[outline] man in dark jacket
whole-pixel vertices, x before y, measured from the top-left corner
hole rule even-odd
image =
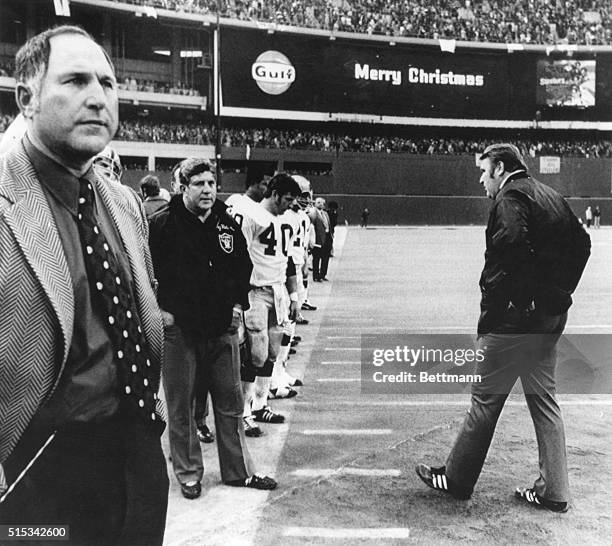
[[[160,194],[160,186],[159,179],[153,175],[147,175],[141,179],[140,186],[143,198],[143,205],[147,219],[148,219],[159,210],[167,206],[167,201]]]
[[[480,157],[481,181],[489,198],[494,200],[486,231],[485,265],[481,277],[481,314],[478,325],[478,340],[484,359],[476,365],[481,382],[473,384],[471,407],[444,467],[432,468],[424,464],[417,465],[417,474],[429,487],[446,492],[459,499],[469,499],[479,476],[501,411],[516,380],[520,378],[534,425],[539,449],[540,474],[532,488],[517,488],[515,495],[527,503],[563,513],[568,509],[569,493],[563,420],[555,396],[555,346],[564,329],[573,294],[590,254],[590,239],[561,195],[527,175],[527,169],[517,148],[509,144],[490,145]]]
[[[249,280],[252,268],[244,238],[239,227],[227,213],[225,205],[216,199],[216,184],[213,167],[207,160],[185,159],[179,169],[180,193],[172,197],[169,207],[152,216],[150,223],[150,244],[155,273],[159,283],[158,298],[164,321],[166,342],[163,376],[169,415],[169,435],[173,467],[185,498],[195,498],[200,495],[203,466],[194,417],[196,385],[211,393],[214,411],[221,473],[224,483],[261,489],[273,489],[277,483],[270,478],[254,475],[242,424],[243,401],[241,392],[239,352],[237,332],[244,309],[248,308]]]
[[[315,207],[311,210],[310,216],[315,232],[315,243],[312,250],[313,260],[313,280],[316,282],[327,281],[327,274],[329,259],[333,242],[330,227],[330,220],[328,214],[324,209],[325,205],[325,198],[318,197],[315,201]]]

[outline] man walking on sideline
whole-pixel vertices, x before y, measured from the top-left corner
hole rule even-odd
[[[213,166],[206,160],[187,159],[182,162],[178,172],[181,193],[173,197],[168,208],[157,213],[151,219],[150,244],[154,267],[159,283],[159,300],[164,321],[166,340],[166,358],[164,368],[164,385],[169,414],[169,435],[173,466],[184,497],[191,499],[200,497],[203,462],[196,431],[195,409],[196,391],[198,386],[204,399],[210,390],[212,398],[222,479],[225,484],[263,489],[275,489],[276,483],[272,478],[255,476],[242,425],[243,399],[241,394],[238,331],[244,309],[249,307],[248,291],[252,266],[240,228],[227,213],[225,205],[216,199],[216,183]]]
[[[0,523],[13,525],[26,524],[68,525],[72,543],[162,545],[165,525],[168,481],[160,440],[164,426],[157,397],[163,341],[162,319],[153,290],[154,282],[147,243],[148,227],[139,199],[132,190],[93,171],[92,160],[111,140],[119,124],[116,76],[108,56],[89,34],[77,27],[61,26],[41,33],[29,39],[16,55],[16,100],[27,124],[27,133],[0,161],[0,346]]]
[[[590,254],[590,239],[561,195],[528,175],[526,166],[517,148],[509,144],[496,144],[486,148],[480,159],[481,179],[488,197],[494,200],[486,231],[485,265],[481,277],[481,313],[478,325],[478,343],[485,356],[476,369],[483,381],[473,384],[471,406],[444,467],[433,468],[421,463],[416,468],[417,474],[429,487],[446,492],[458,499],[469,499],[481,471],[500,413],[516,380],[520,377],[538,441],[540,473],[532,488],[516,488],[515,495],[527,503],[563,513],[568,509],[569,491],[563,419],[555,395],[556,344],[563,331],[572,301],[571,295],[578,283]]]

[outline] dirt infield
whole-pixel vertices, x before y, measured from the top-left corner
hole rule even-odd
[[[230,489],[219,484],[215,445],[206,447],[207,474],[202,499],[184,501],[173,478],[166,544],[280,545],[305,544],[524,544],[537,542],[543,544],[609,544],[612,527],[610,444],[612,437],[612,396],[575,393],[560,396],[566,425],[572,508],[566,515],[525,507],[511,496],[516,485],[530,485],[537,474],[537,446],[527,408],[520,394],[513,395],[503,413],[480,480],[471,501],[457,501],[426,488],[414,473],[414,465],[421,461],[442,464],[468,406],[468,395],[360,394],[360,334],[415,331],[473,334],[478,314],[478,280],[484,248],[484,228],[349,229],[344,246],[332,261],[331,283],[314,285],[311,299],[324,307],[306,316],[313,322],[299,331],[305,341],[289,365],[306,379],[298,397],[289,401],[273,401],[273,407],[290,417],[285,425],[265,425],[266,437],[248,440],[256,462],[279,480],[280,488],[270,494]],[[592,233],[594,255],[576,294],[567,330],[580,333],[612,333],[612,289],[607,276],[612,259],[612,230],[604,229]]]

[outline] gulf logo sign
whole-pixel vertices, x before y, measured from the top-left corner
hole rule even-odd
[[[266,93],[272,95],[279,95],[288,90],[291,85],[295,80],[296,72],[289,59],[283,54],[274,50],[269,50],[260,54],[252,65],[251,74],[260,89]]]

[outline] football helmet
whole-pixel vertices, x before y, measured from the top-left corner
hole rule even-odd
[[[298,184],[302,193],[298,196],[296,201],[298,205],[301,209],[305,209],[309,207],[312,203],[312,193],[311,184],[309,180],[304,177],[300,175],[292,175],[292,177]]]
[[[121,182],[121,178],[123,171],[120,158],[116,151],[109,146],[106,146],[103,151],[99,153],[95,156],[93,161],[96,168],[102,175],[111,180],[117,182]]]

